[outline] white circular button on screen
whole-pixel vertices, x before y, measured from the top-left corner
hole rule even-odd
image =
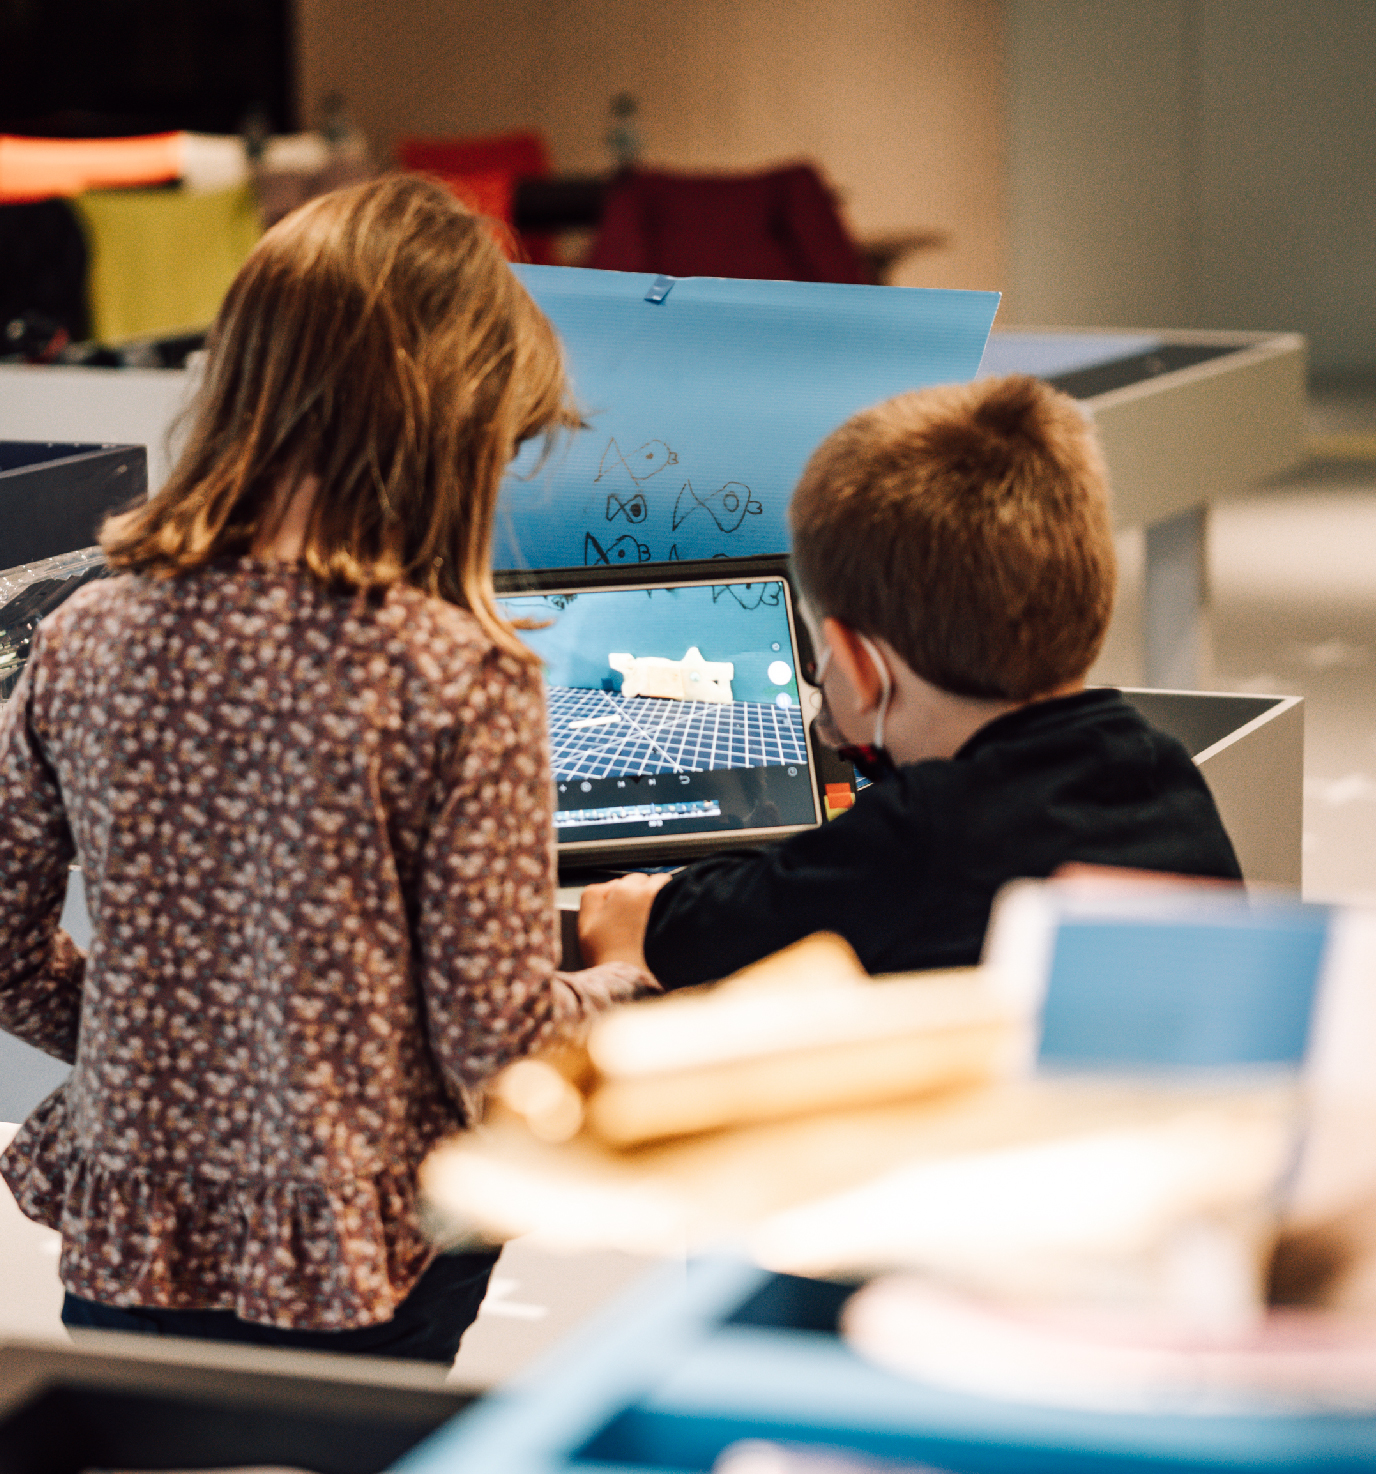
[[[789,708],[792,704],[792,698],[788,692],[779,692],[775,699],[775,703],[782,708]]]
[[[791,668],[786,662],[779,660],[770,663],[767,669],[767,675],[770,681],[777,685],[786,685],[792,678],[793,673]]]

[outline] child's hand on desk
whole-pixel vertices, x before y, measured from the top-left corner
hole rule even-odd
[[[669,873],[650,875],[637,873],[585,888],[581,899],[578,926],[580,948],[585,966],[596,966],[605,962],[625,962],[646,969],[643,945],[649,914],[655,895],[672,878]]]

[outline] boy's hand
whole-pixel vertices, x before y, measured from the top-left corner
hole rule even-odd
[[[672,877],[667,873],[652,875],[636,873],[608,882],[587,887],[582,895],[578,924],[579,942],[584,964],[590,967],[606,962],[625,962],[646,969],[643,944],[650,911],[655,895]]]

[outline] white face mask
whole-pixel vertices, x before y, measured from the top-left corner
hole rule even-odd
[[[886,717],[892,694],[892,680],[886,664],[880,652],[870,639],[858,632],[854,632],[871,660],[881,684],[881,694],[876,713],[874,733],[872,744],[877,753],[884,751],[884,730]],[[833,653],[831,645],[826,643],[823,652],[815,667],[815,685],[820,689]]]

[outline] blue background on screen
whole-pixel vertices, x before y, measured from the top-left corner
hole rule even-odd
[[[619,690],[622,678],[606,664],[611,651],[679,660],[695,644],[706,661],[733,661],[732,697],[738,701],[774,702],[784,692],[795,707],[800,700],[795,676],[782,685],[769,678],[768,667],[778,661],[794,666],[784,594],[780,580],[766,580],[750,584],[646,590],[598,590],[569,595],[508,597],[501,601],[509,618],[552,619],[549,629],[520,631],[521,638],[543,658],[549,685]]]

